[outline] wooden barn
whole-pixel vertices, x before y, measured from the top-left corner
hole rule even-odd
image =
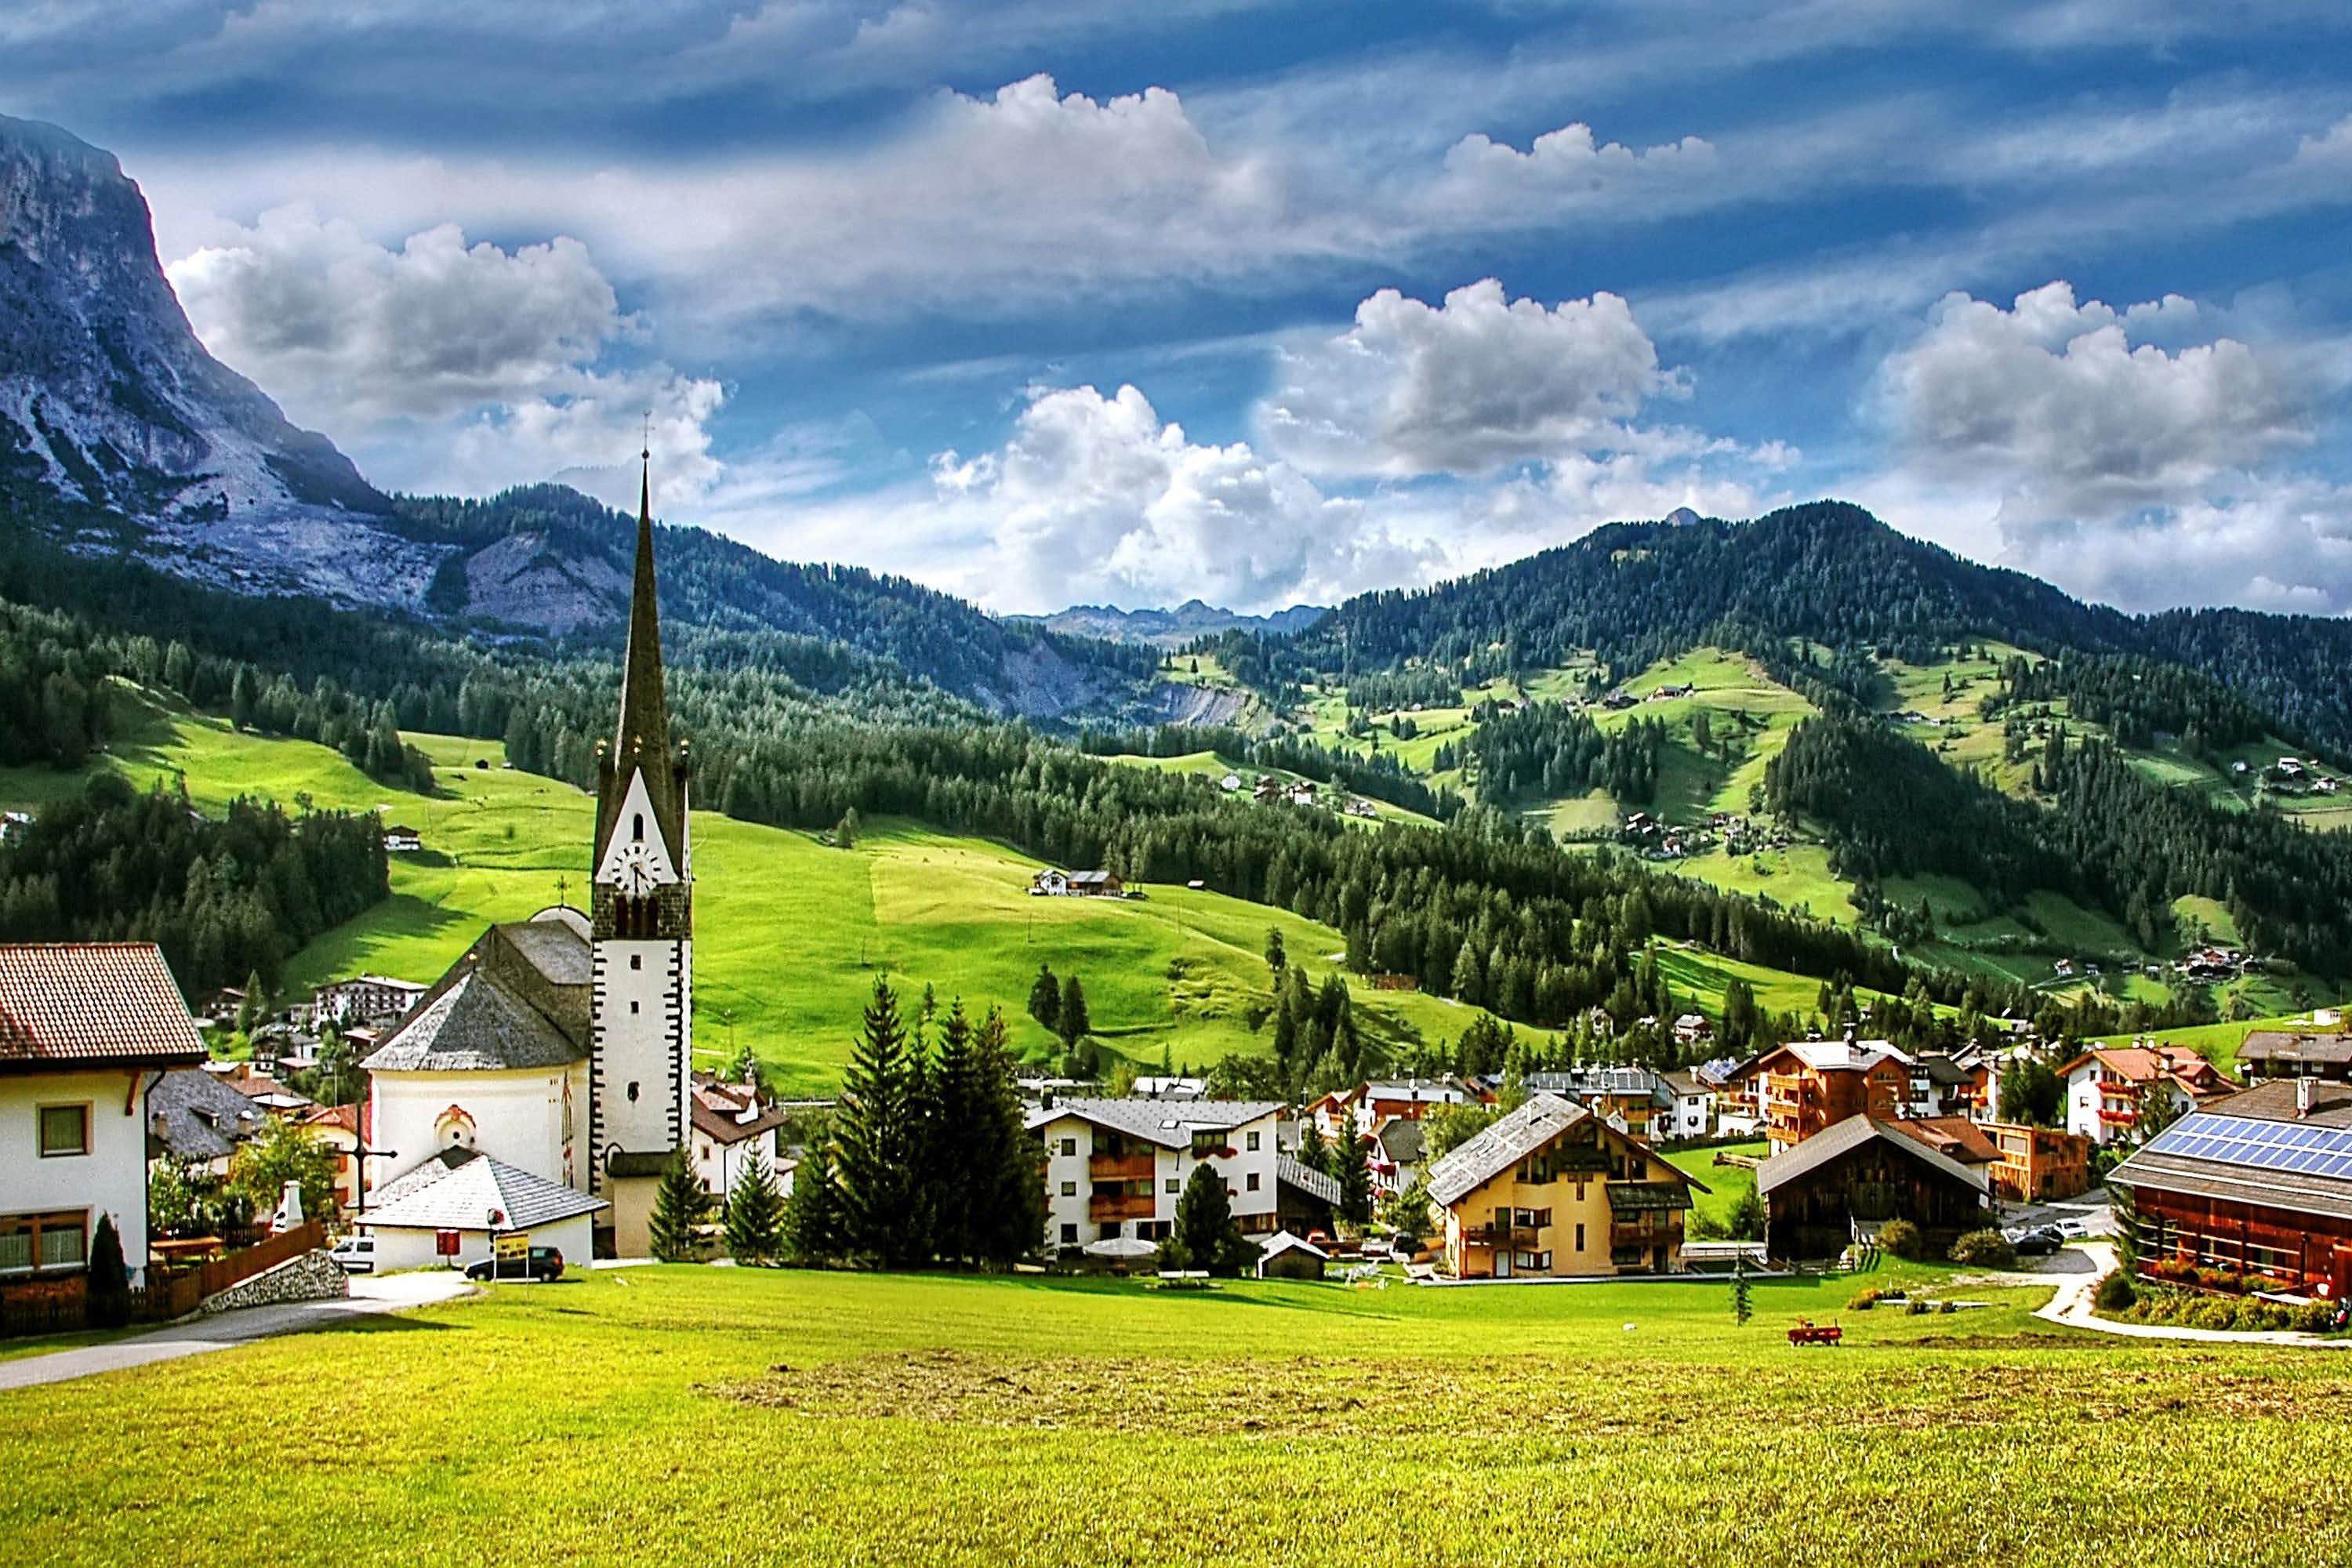
[[[1858,1113],[1764,1161],[1758,1170],[1758,1187],[1768,1209],[1767,1247],[1775,1258],[1813,1258],[1836,1257],[1851,1241],[1892,1219],[1905,1219],[1918,1225],[1937,1255],[1960,1234],[1990,1223],[1988,1176],[1880,1118]]]
[[[2352,1086],[2307,1078],[2270,1082],[2196,1110],[2165,1130],[2111,1173],[2110,1185],[2129,1191],[2138,1271],[2147,1277],[2183,1264],[2270,1279],[2282,1288],[2342,1300],[2352,1293]]]

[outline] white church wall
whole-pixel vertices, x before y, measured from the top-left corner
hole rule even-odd
[[[373,1079],[373,1144],[396,1152],[378,1184],[409,1171],[452,1144],[462,1144],[532,1173],[584,1190],[587,1128],[586,1066],[583,1062],[558,1068],[496,1070],[375,1073]]]

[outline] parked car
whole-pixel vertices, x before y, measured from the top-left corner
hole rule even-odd
[[[562,1252],[552,1247],[533,1247],[529,1248],[527,1259],[480,1259],[466,1268],[465,1273],[467,1279],[478,1281],[490,1280],[551,1282],[562,1277],[565,1266]]]
[[[331,1258],[348,1274],[373,1273],[374,1267],[374,1237],[363,1235],[347,1235],[334,1242],[329,1250]]]
[[[2045,1257],[2053,1255],[2060,1249],[2063,1240],[2052,1226],[2041,1226],[2027,1230],[2013,1239],[2011,1245],[2019,1257]]]

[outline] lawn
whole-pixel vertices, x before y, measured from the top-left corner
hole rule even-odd
[[[2115,1564],[2178,1561],[2306,1566],[2352,1504],[2352,1484],[2311,1447],[2352,1391],[2352,1359],[2285,1350],[2147,1346],[2053,1330],[2026,1315],[2043,1291],[1954,1286],[1948,1273],[1891,1268],[1874,1281],[1922,1283],[1992,1306],[1943,1317],[1843,1311],[1852,1279],[1753,1285],[1754,1321],[1737,1325],[1724,1282],[1360,1291],[1335,1285],[1237,1285],[1198,1295],[1127,1286],[668,1268],[614,1271],[68,1384],[0,1394],[0,1523],[24,1563],[175,1564],[557,1563],[908,1564],[1542,1563]],[[1799,1317],[1843,1322],[1843,1348],[1796,1351],[1783,1332]],[[2228,1505],[2212,1504],[2215,1455],[2228,1456]]]
[[[1053,1042],[1023,1009],[1039,963],[1081,976],[1101,1045],[1140,1064],[1208,1064],[1229,1052],[1270,1048],[1249,1019],[1272,998],[1263,956],[1268,927],[1281,929],[1289,955],[1318,975],[1334,967],[1344,940],[1330,927],[1212,892],[1153,886],[1146,899],[1123,901],[1030,898],[1025,891],[1037,863],[996,843],[938,833],[914,822],[874,822],[851,850],[829,847],[809,835],[696,812],[696,1050],[705,1066],[719,1062],[748,1040],[787,1092],[831,1091],[873,979],[888,974],[915,1001],[926,984],[977,1011],[993,1003],[1009,1013],[1018,1046],[1041,1058]],[[136,721],[107,763],[142,785],[181,778],[198,807],[216,812],[238,794],[383,814],[420,829],[425,854],[392,857],[392,897],[298,952],[282,981],[289,992],[362,971],[426,982],[436,978],[490,921],[520,919],[563,898],[583,904],[593,801],[564,784],[507,768],[498,743],[436,735],[410,735],[436,762],[436,794],[426,797],[378,784],[323,746],[236,732],[224,721],[127,696]],[[1358,988],[1357,1009],[1373,1040],[1388,1047],[1453,1037],[1474,1014],[1439,998]],[[0,805],[40,801],[79,785],[75,774],[0,769]]]
[[[1757,1177],[1753,1167],[1715,1163],[1718,1154],[1740,1155],[1760,1160],[1769,1153],[1769,1142],[1759,1141],[1677,1152],[1665,1155],[1669,1163],[1709,1190],[1693,1194],[1696,1213],[1715,1219],[1719,1225],[1727,1222],[1733,1209],[1743,1195],[1756,1190]]]

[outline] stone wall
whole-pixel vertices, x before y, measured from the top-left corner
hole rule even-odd
[[[323,1249],[309,1251],[205,1299],[198,1310],[212,1313],[265,1305],[343,1298],[350,1294],[349,1280],[342,1268]]]

